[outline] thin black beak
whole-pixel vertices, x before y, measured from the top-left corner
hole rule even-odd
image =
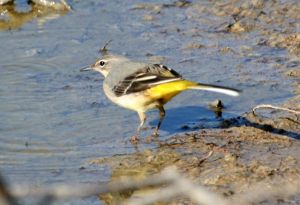
[[[91,66],[88,66],[80,69],[81,73],[83,71],[88,71],[92,70]]]

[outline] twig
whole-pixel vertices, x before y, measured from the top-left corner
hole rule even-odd
[[[242,193],[240,194],[235,195],[232,199],[233,204],[252,204],[260,202],[266,200],[274,198],[283,197],[287,197],[298,194],[300,193],[300,185],[299,176],[293,180],[290,180],[287,182],[277,178],[272,181],[276,183],[268,182],[261,182],[257,183],[250,187]]]
[[[3,177],[0,174],[0,204],[3,205],[18,205],[17,199],[15,198],[7,188],[7,186]]]
[[[209,158],[212,156],[213,152],[213,150],[211,150],[208,154],[199,160],[198,165],[199,166]]]
[[[289,181],[284,181],[284,178],[279,179],[277,178],[270,182],[260,182],[251,186],[242,193],[236,194],[231,198],[225,198],[213,192],[208,190],[203,186],[195,185],[189,180],[183,177],[173,168],[167,168],[159,174],[151,176],[142,181],[134,180],[125,180],[108,184],[92,184],[62,185],[58,185],[46,188],[38,188],[34,189],[27,186],[17,186],[10,191],[5,189],[8,194],[0,196],[0,202],[4,201],[3,205],[16,205],[17,203],[15,199],[17,197],[35,197],[42,198],[41,204],[51,204],[54,200],[79,197],[87,197],[105,193],[120,192],[139,189],[147,187],[160,186],[164,185],[164,188],[158,188],[150,194],[138,198],[136,197],[131,197],[126,204],[133,205],[142,205],[151,204],[158,201],[169,201],[179,196],[184,196],[188,197],[198,204],[211,205],[229,205],[251,204],[262,201],[280,197],[285,197],[298,194],[300,193],[300,186],[299,175],[294,179],[289,178]],[[2,193],[4,186],[0,186]],[[208,157],[213,153],[211,152],[206,156]]]
[[[55,199],[56,198],[50,195],[47,195],[43,197],[37,204],[38,205],[49,205],[53,203],[54,203]]]
[[[298,119],[296,120],[293,119],[288,117],[285,117],[281,119],[285,119],[294,123],[299,124],[300,124],[300,121]]]
[[[223,205],[228,205],[229,203],[222,197],[214,193],[207,190],[201,186],[197,186],[193,184],[188,180],[184,178],[175,171],[175,169],[170,168],[163,171],[162,174],[163,175],[173,178],[173,183],[167,187],[160,190],[156,191],[150,195],[139,198],[133,198],[126,203],[128,205],[143,205],[152,204],[158,201],[168,201],[175,198],[176,196],[183,195],[187,196],[193,200],[198,204],[210,205],[214,204]]]
[[[267,104],[261,104],[263,105],[258,105],[253,108],[252,111],[253,115],[255,115],[256,117],[255,110],[262,108],[267,108],[272,109],[281,110],[293,113],[299,115],[300,115],[300,111],[293,110],[288,108],[280,107]]]
[[[106,43],[103,47],[99,49],[99,53],[101,53],[103,55],[107,55],[108,51],[107,46],[113,41],[111,39],[107,42]]]
[[[159,191],[159,194],[154,194],[148,197],[144,197],[140,199],[133,199],[128,202],[128,204],[138,204],[140,205],[152,203],[160,200],[169,200],[179,195],[184,195],[189,197],[199,204],[208,204],[206,205],[215,204],[226,205],[228,204],[225,199],[209,191],[202,187],[193,185],[189,180],[182,178],[182,176],[177,173],[174,168],[169,168],[156,175],[152,176],[144,180],[145,181],[129,180],[122,181],[115,183],[107,184],[69,185],[58,185],[48,188],[40,188],[36,189],[18,186],[12,189],[12,192],[15,197],[39,197],[43,196],[44,200],[49,197],[52,199],[62,199],[74,197],[86,197],[101,194],[115,192],[122,192],[130,190],[140,189],[145,187],[163,185],[167,185],[169,186]]]
[[[95,195],[100,194],[116,192],[122,192],[130,190],[134,190],[150,186],[157,186],[170,183],[174,180],[171,176],[163,174],[157,174],[150,177],[142,181],[138,180],[125,180],[108,184],[107,183],[89,184],[57,185],[45,188],[34,188],[26,186],[18,186],[12,187],[11,191],[15,197],[35,197],[48,196],[52,196],[57,199],[60,199],[74,197],[86,197]]]

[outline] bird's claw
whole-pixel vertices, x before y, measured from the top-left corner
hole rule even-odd
[[[137,144],[138,143],[140,139],[139,135],[135,135],[130,138],[130,142],[133,144]]]
[[[151,136],[154,137],[159,137],[159,133],[158,130],[155,130],[152,134]]]

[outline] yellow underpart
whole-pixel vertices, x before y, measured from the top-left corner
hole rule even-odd
[[[156,100],[160,100],[162,104],[165,104],[175,96],[181,92],[190,88],[190,87],[197,86],[197,83],[185,80],[177,80],[179,81],[175,81],[158,85],[151,88],[147,91],[147,93],[153,101]]]

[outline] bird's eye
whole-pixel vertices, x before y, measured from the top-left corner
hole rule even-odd
[[[104,66],[105,64],[105,62],[104,61],[100,61],[99,64],[100,66]]]

